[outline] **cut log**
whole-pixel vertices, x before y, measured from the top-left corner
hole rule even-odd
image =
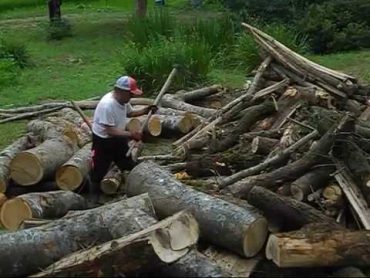
[[[176,97],[181,99],[186,102],[190,102],[201,99],[210,95],[218,93],[223,90],[223,87],[220,85],[213,85],[211,86],[202,88],[187,92],[179,92],[175,94]]]
[[[67,160],[71,158],[77,147],[75,144],[65,137],[63,138],[56,138],[44,141],[43,143],[36,147],[28,150],[17,153],[10,164],[10,174],[12,179],[19,185],[27,186],[36,184],[45,178],[52,177],[58,167],[64,164]]]
[[[80,187],[84,180],[88,174],[91,168],[91,144],[88,144],[78,151],[65,163],[56,171],[55,179],[57,184],[60,189],[65,190],[70,190],[72,191]]]
[[[132,132],[139,132],[141,129],[141,121],[137,118],[129,118],[127,121],[126,126],[126,130]]]
[[[278,267],[311,267],[344,266],[368,266],[370,263],[370,231],[364,231],[333,230],[326,226],[322,227],[307,227],[298,231],[270,235],[266,248],[266,257],[274,262]]]
[[[101,191],[108,195],[112,195],[117,193],[120,187],[123,180],[122,176],[122,172],[120,170],[117,166],[113,166],[108,172],[103,179],[100,184]]]
[[[340,208],[343,204],[343,193],[340,187],[336,184],[333,184],[326,187],[325,188],[322,193],[322,196],[326,199],[325,201],[325,205],[329,207],[335,207]]]
[[[157,222],[144,211],[152,211],[150,200],[145,193],[145,195],[121,201],[93,209],[71,213],[60,219],[43,226],[0,235],[0,276],[24,276],[35,273],[41,268],[45,268],[63,257],[71,253],[86,247],[86,246],[99,244],[137,232]]]
[[[128,196],[136,195],[144,192],[148,192],[152,199],[157,212],[160,217],[165,217],[173,214],[185,208],[189,210],[195,217],[200,225],[201,237],[216,245],[218,245],[248,257],[253,256],[258,253],[264,243],[267,231],[267,224],[265,219],[257,212],[253,210],[248,211],[224,201],[194,190],[182,184],[173,178],[171,174],[152,162],[148,161],[140,164],[133,169],[128,176],[127,185],[127,192]]]
[[[275,227],[279,227],[281,231],[287,231],[301,228],[304,225],[312,223],[325,223],[330,226],[339,228],[340,226],[336,223],[334,219],[328,217],[316,209],[304,203],[288,197],[282,196],[261,187],[255,186],[249,193],[247,201],[253,206],[261,210],[267,218],[270,224]]]
[[[279,140],[270,138],[257,136],[257,137],[254,138],[251,144],[251,152],[254,153],[266,155],[269,154],[274,147],[274,146],[278,144]]]
[[[169,94],[165,94],[162,98],[161,101],[161,105],[165,107],[186,111],[197,114],[201,115],[203,117],[208,118],[215,114],[216,110],[214,109],[206,108],[192,105],[180,100],[174,96]]]
[[[60,277],[83,276],[102,276],[100,275],[115,277],[119,274],[131,275],[144,269],[155,268],[169,263],[173,263],[188,253],[190,248],[197,243],[199,235],[199,230],[198,225],[195,219],[190,213],[185,212],[181,212],[177,214],[136,233],[98,245],[86,250],[76,252],[64,258],[50,266],[41,272],[30,277],[44,277],[55,276]]]
[[[152,115],[149,119],[147,124],[144,128],[144,131],[152,136],[156,137],[162,134],[162,125],[159,117],[157,116],[159,115]],[[146,116],[145,115],[137,118],[140,122],[140,126],[141,128],[144,124],[146,120]]]
[[[20,152],[32,146],[28,136],[24,136],[18,139],[9,146],[2,151],[0,153],[0,193],[5,193],[9,182],[10,174],[10,164],[12,159]]]
[[[187,254],[174,263],[164,266],[160,269],[154,275],[156,277],[218,277],[230,277],[230,274],[226,271],[213,262],[208,258],[196,250],[192,250]],[[153,275],[152,272],[149,274]]]
[[[370,107],[367,107],[362,113],[359,117],[359,120],[365,121],[369,121],[370,119]]]
[[[1,208],[0,213],[0,221],[4,228],[14,231],[18,229],[24,220],[33,218],[44,219],[57,218],[63,216],[70,210],[78,210],[85,209],[87,206],[85,199],[81,196],[73,192],[57,191],[50,191],[52,192],[36,193],[31,193],[19,196],[15,198],[6,201]]]
[[[193,119],[189,117],[183,116],[172,116],[160,115],[156,115],[160,120],[163,131],[170,132],[181,133],[185,134],[189,132],[193,127]]]
[[[252,276],[253,272],[257,265],[261,260],[261,255],[254,258],[248,259],[243,258],[235,254],[222,249],[211,246],[204,251],[203,254],[209,258],[223,269],[227,271],[234,277],[243,277],[247,278]]]
[[[335,171],[335,167],[329,166],[325,167],[319,167],[304,175],[293,182],[290,187],[291,193],[293,197],[297,200],[302,201],[306,201],[308,195],[325,186],[331,178],[330,174]]]

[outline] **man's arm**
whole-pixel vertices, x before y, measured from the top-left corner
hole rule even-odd
[[[147,114],[148,114],[151,109],[154,114],[158,109],[159,108],[155,105],[150,105],[148,106],[138,110],[133,110],[127,114],[129,118],[130,117],[138,117]]]
[[[111,126],[105,125],[105,128],[108,135],[112,137],[119,137],[130,138],[132,134],[131,133],[131,132],[123,130],[119,128]]]

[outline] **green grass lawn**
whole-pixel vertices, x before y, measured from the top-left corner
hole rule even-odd
[[[25,105],[51,99],[70,100],[83,99],[102,94],[111,89],[113,83],[118,76],[124,74],[120,54],[121,49],[125,42],[125,20],[128,14],[133,11],[133,1],[123,0],[63,1],[62,10],[64,16],[72,23],[74,36],[60,41],[47,41],[44,26],[48,22],[45,0],[0,0],[0,30],[6,37],[23,42],[27,45],[34,63],[33,67],[24,69],[19,76],[17,82],[11,86],[0,88],[0,107],[7,107]],[[308,57],[326,66],[353,74],[370,83],[370,51],[363,51],[323,56]],[[238,88],[243,85],[245,78],[245,72],[235,70],[216,68],[209,75],[210,82],[223,84],[224,86]],[[22,134],[26,122],[20,122],[0,125],[0,150]],[[178,12],[180,7],[185,7],[186,0],[167,1],[166,2]],[[184,13],[183,17],[189,15]],[[8,4],[13,2],[13,6]]]

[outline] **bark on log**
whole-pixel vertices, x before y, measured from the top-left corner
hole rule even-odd
[[[57,184],[60,189],[65,190],[70,190],[72,191],[80,187],[84,180],[88,174],[91,168],[91,144],[88,144],[78,151],[65,163],[56,171],[55,179]]]
[[[301,228],[304,225],[311,223],[325,223],[333,227],[340,227],[335,221],[335,220],[326,216],[318,210],[302,202],[283,196],[279,195],[261,187],[255,186],[249,193],[247,201],[253,206],[263,211],[269,222],[273,224],[272,226],[280,228],[280,231],[287,231]]]
[[[71,253],[90,245],[94,245],[106,242],[110,240],[131,234],[139,231],[155,222],[145,211],[149,212],[153,210],[150,204],[150,200],[146,195],[121,201],[89,210],[70,213],[64,217],[49,224],[38,227],[0,235],[0,259],[1,263],[0,272],[0,276],[23,276],[35,273],[41,268],[45,268],[59,259]]]
[[[278,144],[279,140],[270,138],[257,136],[257,137],[254,138],[251,144],[251,152],[254,153],[266,155],[269,154],[274,147],[274,146]]]
[[[14,183],[14,181],[11,181],[5,193],[9,198],[11,197],[15,197],[21,195],[36,192],[42,192],[55,191],[59,190],[59,188],[56,183],[55,181],[42,181],[39,183],[35,185],[31,186],[21,186]]]
[[[70,210],[81,210],[86,208],[87,206],[85,199],[81,196],[75,193],[66,191],[52,191],[50,192],[25,194],[9,200],[4,203],[0,211],[0,222],[6,229],[14,231],[18,229],[24,220],[35,218],[41,219],[46,218],[57,218],[63,216]]]
[[[215,114],[217,110],[213,109],[196,106],[186,103],[183,101],[178,99],[174,96],[169,94],[165,94],[162,98],[161,101],[161,105],[167,107],[179,110],[187,111],[193,113],[201,115],[203,117],[208,118]]]
[[[154,274],[155,277],[230,277],[230,274],[224,270],[205,256],[196,250],[193,250],[181,258],[176,262],[165,266],[159,269],[158,273]]]
[[[0,152],[0,193],[5,193],[8,186],[10,175],[10,163],[13,158],[20,152],[32,146],[28,136],[24,136],[18,139],[6,148]]]
[[[306,227],[300,230],[287,233],[274,234],[270,235],[266,248],[266,257],[274,261],[274,263],[280,267],[316,267],[339,266],[368,266],[370,263],[370,231],[364,231],[333,230],[327,227],[322,227]]]
[[[172,116],[158,115],[154,115],[159,118],[161,123],[162,129],[163,131],[173,133],[181,133],[185,134],[189,132],[193,127],[193,119],[189,117],[183,116]]]
[[[282,137],[283,130],[279,129],[280,130],[265,130],[253,132],[249,132],[241,135],[240,138],[243,142],[243,140],[248,141],[252,141],[256,136],[267,137],[273,139],[280,139],[281,135]]]
[[[158,267],[169,263],[173,263],[187,254],[194,244],[196,244],[199,236],[199,228],[195,219],[190,213],[184,212],[180,212],[139,232],[95,246],[86,250],[76,252],[65,257],[41,272],[30,277],[47,277],[51,276],[55,277],[87,276],[102,276],[100,275],[115,277],[119,274],[129,275],[130,276],[139,271],[146,269]]]
[[[10,174],[12,179],[19,185],[27,186],[36,184],[42,180],[42,179],[50,177],[54,175],[56,169],[71,158],[77,147],[75,144],[65,137],[63,138],[56,138],[44,141],[43,143],[36,147],[28,150],[17,153],[10,164]]]
[[[195,216],[200,226],[201,236],[213,243],[248,257],[253,256],[261,249],[265,239],[267,230],[267,225],[266,220],[255,211],[248,211],[226,202],[189,188],[174,179],[170,173],[162,169],[153,162],[143,162],[134,168],[128,176],[127,187],[127,194],[130,196],[139,194],[143,192],[148,192],[152,199],[157,212],[160,217],[165,217],[186,208]]]
[[[215,94],[223,90],[223,87],[220,85],[211,85],[213,86],[206,87],[183,93],[181,92],[175,94],[176,97],[181,99],[186,102],[190,102],[204,98],[213,94]]]
[[[294,199],[301,201],[306,201],[308,195],[325,186],[331,178],[330,174],[335,171],[335,167],[331,166],[325,167],[320,167],[313,170],[304,175],[293,182],[290,187],[291,193]]]
[[[343,204],[343,193],[341,189],[338,185],[334,184],[333,184],[326,187],[325,188],[322,193],[322,195],[325,199],[325,203],[324,201],[325,206],[329,207],[333,207],[340,208]]]
[[[108,195],[112,195],[117,193],[120,187],[123,180],[122,176],[122,172],[120,170],[117,166],[113,166],[105,176],[103,179],[100,184],[100,188],[104,193]]]

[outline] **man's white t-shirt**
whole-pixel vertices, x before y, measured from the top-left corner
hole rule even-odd
[[[132,111],[132,107],[129,103],[122,105],[117,102],[118,101],[114,99],[112,91],[103,96],[103,97],[98,104],[95,110],[93,119],[93,123],[92,127],[93,133],[103,138],[107,138],[111,137],[107,134],[105,126],[106,125],[122,129],[124,130],[126,126],[127,118],[127,114]]]

